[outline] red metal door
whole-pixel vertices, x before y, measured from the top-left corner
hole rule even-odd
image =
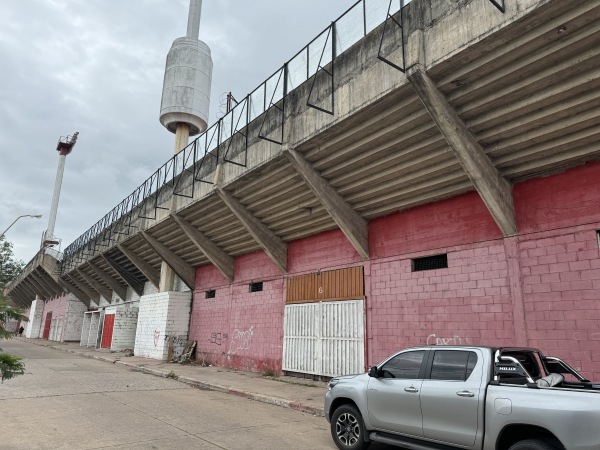
[[[110,348],[112,343],[112,339],[114,324],[115,314],[105,315],[104,320],[104,324],[103,331],[102,335],[101,348]]]
[[[43,334],[42,338],[48,341],[50,332],[52,317],[52,312],[48,312],[46,316]]]

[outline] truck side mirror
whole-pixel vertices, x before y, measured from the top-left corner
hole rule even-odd
[[[374,366],[369,369],[368,374],[370,377],[377,378],[379,377],[379,370],[377,366]]]

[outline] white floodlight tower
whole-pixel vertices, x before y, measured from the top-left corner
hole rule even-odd
[[[47,230],[43,232],[41,247],[43,248],[58,245],[60,241],[54,236],[54,231],[63,177],[66,159],[66,158],[72,151],[78,137],[79,132],[75,132],[72,136],[60,137],[56,149],[59,153],[59,160],[54,189],[48,224]]]
[[[170,131],[176,134],[175,145],[175,155],[187,146],[189,137],[203,132],[207,129],[209,112],[212,71],[212,62],[210,48],[203,42],[198,39],[199,34],[202,4],[202,0],[190,0],[187,35],[174,41],[167,57],[160,114],[160,123]]]
[[[160,123],[175,135],[174,154],[178,153],[188,145],[189,137],[204,132],[208,126],[208,121],[213,63],[210,49],[205,43],[199,40],[202,0],[190,0],[187,30],[187,36],[175,39],[167,56],[160,113]],[[174,271],[163,261],[161,268],[159,292],[167,292],[174,289]]]

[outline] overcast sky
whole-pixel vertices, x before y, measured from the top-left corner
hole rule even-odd
[[[80,136],[72,154],[67,157],[55,233],[62,241],[62,251],[131,192],[173,155],[174,138],[158,121],[165,59],[173,40],[186,34],[188,0],[0,0],[0,233],[18,216],[24,214],[44,214],[42,219],[23,218],[8,231],[6,238],[14,244],[15,258],[28,262],[39,249],[42,232],[46,229],[58,162],[56,144],[59,137],[79,130]],[[211,102],[210,125],[216,121],[221,94],[231,91],[239,100],[249,93],[353,4],[353,0],[205,0],[199,37],[211,47],[214,66]]]

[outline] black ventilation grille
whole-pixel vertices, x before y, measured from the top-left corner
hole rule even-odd
[[[412,272],[423,271],[448,268],[448,261],[447,254],[443,254],[441,255],[437,255],[419,258],[413,259],[412,262]]]
[[[249,292],[258,292],[263,291],[263,282],[254,282],[249,284]]]
[[[209,290],[205,292],[205,297],[206,299],[215,298],[216,296],[216,290]]]

